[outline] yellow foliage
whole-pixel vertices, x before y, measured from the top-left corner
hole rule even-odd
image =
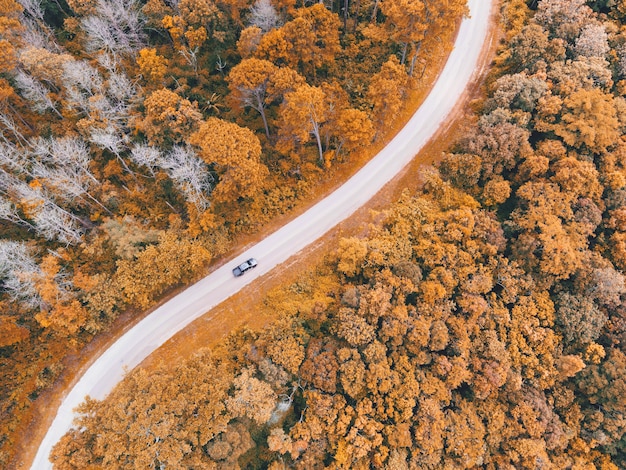
[[[149,142],[156,145],[169,141],[175,143],[181,142],[193,132],[203,117],[197,107],[197,103],[193,103],[168,89],[163,88],[153,92],[144,100],[145,112],[145,118],[136,122],[137,128],[146,134]]]
[[[163,57],[159,56],[154,48],[144,48],[139,51],[139,55],[137,61],[140,71],[146,81],[157,84],[162,82],[168,70],[168,61]]]
[[[253,196],[260,190],[269,172],[264,164],[260,162],[261,152],[261,146],[258,137],[248,129],[220,119],[212,117],[202,124],[196,133],[191,136],[189,141],[200,148],[200,155],[207,163],[215,165],[221,179],[213,193],[213,198],[218,201],[230,201]]]

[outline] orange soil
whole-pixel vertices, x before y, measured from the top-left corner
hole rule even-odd
[[[351,217],[333,229],[315,243],[218,306],[177,334],[145,360],[140,366],[148,368],[162,362],[175,362],[189,357],[199,349],[214,346],[229,333],[245,326],[253,330],[261,328],[277,317],[267,314],[261,307],[262,300],[271,289],[292,283],[303,272],[312,269],[326,252],[336,246],[340,238],[363,231],[371,219],[371,211],[382,210],[398,198],[405,188],[414,191],[421,185],[418,176],[420,168],[437,161],[450,144],[462,135],[474,118],[470,109],[471,101],[482,97],[481,87],[496,50],[499,32],[497,28],[498,5],[495,5],[490,36],[484,49],[473,81],[447,120],[431,140],[404,170],[371,200]],[[51,388],[40,395],[32,407],[30,423],[24,431],[24,438],[19,444],[13,464],[16,469],[29,468],[40,443],[53,419],[63,398],[93,361],[119,337],[159,305],[155,305],[151,310],[144,312],[129,311],[119,316],[109,331],[98,336],[79,352],[68,356],[64,361],[64,372]],[[339,168],[334,168],[325,181],[320,182],[315,200],[307,201],[290,213],[277,218],[260,232],[240,237],[232,250],[212,262],[213,267],[219,265],[274,231],[337,188],[380,150],[404,125],[423,101],[444,65],[443,57],[430,64],[417,88],[408,99],[405,110],[385,137],[359,156]],[[161,303],[184,291],[182,287],[172,291]]]

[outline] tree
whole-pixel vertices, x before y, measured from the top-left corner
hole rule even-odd
[[[155,48],[144,48],[139,51],[139,55],[137,59],[137,63],[144,78],[148,83],[161,84],[168,69],[168,61],[163,57],[158,55]]]
[[[603,189],[599,179],[599,174],[594,164],[571,157],[566,157],[559,160],[552,165],[551,169],[554,173],[552,180],[560,185],[563,192],[567,193],[571,198],[578,197],[588,198],[594,201],[600,201]]]
[[[77,299],[72,285],[60,264],[58,256],[50,254],[41,259],[41,275],[37,277],[35,285],[43,303],[40,311],[35,315],[35,319],[45,328],[49,328],[66,337],[72,337],[83,327],[88,318],[88,312]]]
[[[586,410],[582,427],[610,454],[615,455],[617,464],[623,464],[625,447],[623,438],[626,433],[626,416],[624,412],[626,405],[624,398],[626,391],[626,355],[618,348],[613,348],[602,363],[588,367],[579,374],[580,378],[577,383],[578,391],[593,406]]]
[[[57,205],[43,189],[40,183],[36,179],[30,186],[24,183],[20,183],[14,188],[18,198],[20,206],[27,219],[31,220],[38,234],[50,240],[55,240],[66,245],[78,243],[82,238],[83,231],[82,222],[76,216]]]
[[[620,124],[612,95],[604,93],[596,88],[588,90],[583,89],[576,91],[564,99],[560,122],[555,125],[554,130],[555,134],[563,138],[566,144],[579,149],[586,148],[595,153],[605,152],[608,147],[612,146],[618,141]]]
[[[364,346],[370,343],[375,337],[375,328],[367,322],[365,318],[358,314],[352,309],[345,308],[340,310],[338,314],[337,335],[341,338],[347,341],[347,343],[354,347]]]
[[[58,468],[88,468],[95,465],[113,466],[123,468],[151,467],[198,468],[211,468],[212,461],[202,449],[219,434],[228,430],[227,423],[232,418],[225,405],[229,387],[233,379],[231,372],[223,365],[219,364],[204,350],[175,369],[167,371],[161,364],[152,374],[140,369],[134,372],[103,402],[90,399],[79,408],[78,428],[72,429],[54,448],[50,459]]]
[[[557,37],[569,41],[574,40],[579,34],[585,22],[590,20],[593,11],[586,4],[585,0],[547,0],[539,3],[534,19],[537,23],[545,28],[553,37]]]
[[[454,0],[448,2],[442,7],[432,0],[407,1],[403,0],[383,0],[380,5],[381,10],[386,17],[384,25],[391,33],[391,38],[403,45],[401,63],[404,64],[409,48],[413,49],[409,71],[409,75],[413,74],[415,63],[421,48],[425,45],[429,50],[432,46],[432,42],[450,33],[454,28],[454,24],[460,16],[467,13],[466,0]]]
[[[308,142],[311,135],[316,139],[319,162],[324,160],[324,152],[322,140],[322,127],[330,117],[330,109],[326,95],[322,89],[304,84],[298,87],[293,91],[286,94],[280,109],[279,138],[281,142],[281,150],[286,151],[293,149],[296,144],[304,144]]]
[[[545,69],[547,64],[562,61],[565,57],[565,48],[563,40],[559,39],[551,39],[546,31],[539,25],[532,22],[525,26],[519,34],[512,39],[510,46],[510,53],[508,58],[505,63],[507,68],[512,72],[519,72],[526,70],[532,74]]]
[[[476,407],[469,401],[465,400],[460,400],[456,407],[458,411],[447,410],[445,413],[446,427],[445,446],[445,458],[447,463],[449,459],[461,466],[461,468],[470,468],[483,462],[485,455],[484,441],[485,435],[485,427]]]
[[[145,133],[151,145],[180,143],[191,135],[201,121],[202,117],[195,104],[166,88],[162,88],[149,95],[144,101],[145,111],[145,117],[137,122],[136,127]]]
[[[257,0],[250,8],[250,15],[248,19],[249,25],[259,27],[264,34],[271,30],[280,26],[281,22],[278,14],[274,6],[270,0]]]
[[[201,211],[206,209],[209,205],[209,200],[208,196],[212,189],[213,183],[213,179],[206,164],[195,153],[190,147],[174,146],[171,151],[162,156],[158,161],[160,167],[164,169],[183,193],[188,201],[195,205]]]
[[[47,88],[40,82],[36,80],[31,76],[19,71],[15,78],[16,84],[21,91],[23,96],[32,103],[33,109],[37,112],[42,114],[49,110],[53,111],[57,116],[62,117],[57,108],[57,104],[50,96],[50,90]]]
[[[556,322],[560,327],[565,339],[569,343],[575,343],[586,344],[592,342],[600,336],[602,330],[608,319],[605,315],[592,300],[585,297],[564,292],[558,295],[557,300],[557,311]]]
[[[490,113],[481,116],[475,131],[468,134],[461,144],[462,150],[466,153],[480,156],[482,160],[482,177],[484,182],[496,175],[507,175],[509,171],[513,170],[520,160],[529,158],[533,152],[529,142],[530,136],[530,131],[514,122],[515,120],[510,112],[502,108],[497,108]]]
[[[366,112],[352,108],[348,108],[340,110],[335,120],[336,124],[336,131],[339,142],[337,146],[337,153],[344,149],[350,153],[360,147],[368,146],[373,139],[375,132],[373,124]]]
[[[64,86],[63,77],[65,63],[74,62],[74,58],[70,54],[64,53],[56,53],[44,48],[38,47],[30,46],[20,51],[19,59],[21,68],[35,79],[42,82],[53,91],[58,91]]]
[[[318,3],[309,7],[298,10],[297,15],[298,17],[290,23],[296,25],[298,19],[304,20],[308,28],[314,35],[314,41],[309,44],[304,44],[300,36],[301,30],[297,27],[292,30],[286,24],[284,28],[286,37],[293,45],[295,50],[292,53],[296,54],[303,65],[309,62],[310,66],[314,67],[312,76],[316,76],[315,69],[325,66],[329,66],[334,62],[336,55],[341,51],[341,46],[339,40],[339,31],[340,21],[337,15],[328,10],[323,3]]]
[[[149,245],[132,259],[122,259],[117,261],[114,282],[120,290],[124,299],[127,303],[144,309],[150,306],[158,296],[162,294],[166,289],[193,278],[211,259],[211,253],[197,241],[181,237],[175,231],[171,230],[158,235],[158,244]]]
[[[379,72],[372,76],[367,93],[367,98],[372,108],[374,119],[378,128],[386,124],[387,125],[397,117],[403,103],[408,83],[408,76],[405,69],[395,56],[391,56],[382,66]]]
[[[605,58],[610,50],[608,42],[608,36],[604,25],[591,23],[585,26],[576,40],[575,45],[575,50],[578,55],[589,57],[594,57]]]
[[[190,137],[190,142],[200,149],[200,155],[208,165],[214,165],[219,179],[212,196],[218,201],[223,202],[252,197],[260,190],[268,173],[266,166],[261,161],[261,146],[259,140],[249,129],[212,117],[200,125],[199,130]]]
[[[4,347],[13,345],[22,342],[30,336],[29,330],[23,326],[19,325],[17,322],[17,318],[10,316],[2,315],[0,318],[0,347]]]
[[[12,300],[23,303],[27,306],[34,308],[40,307],[43,302],[35,286],[36,279],[41,275],[41,269],[35,261],[30,252],[31,250],[24,243],[6,240],[0,241],[0,278],[2,281],[2,291],[8,293]]]
[[[161,153],[157,147],[143,144],[137,144],[131,148],[130,156],[131,160],[137,165],[147,167],[151,175],[154,176],[156,171],[160,166],[162,160]]]
[[[495,85],[495,90],[487,102],[485,107],[489,112],[499,108],[515,110],[520,110],[524,112],[531,112],[535,109],[537,102],[548,90],[548,85],[542,77],[536,75],[532,76],[528,76],[526,72],[512,74],[506,74],[496,80]]]
[[[270,62],[265,60],[251,58],[242,60],[239,64],[232,68],[228,76],[229,87],[235,98],[245,107],[249,106],[256,110],[262,118],[266,135],[269,140],[270,134],[265,108],[278,100],[288,91],[304,83],[304,78],[292,70],[286,67],[279,68]]]
[[[261,39],[264,35],[262,29],[256,26],[251,26],[242,30],[240,34],[239,39],[237,42],[237,50],[242,58],[243,60],[252,57],[260,43]]]
[[[233,382],[235,389],[234,395],[226,400],[226,404],[228,409],[234,416],[247,417],[253,420],[259,425],[267,423],[270,419],[272,413],[278,401],[276,394],[268,384],[254,377],[251,370],[245,369],[242,373],[235,378]]]
[[[285,64],[298,71],[305,76],[316,78],[318,69],[322,67],[330,67],[341,48],[339,41],[339,19],[337,15],[327,10],[324,4],[318,4],[298,10],[297,17],[286,23],[280,28],[272,30],[263,36],[255,53],[256,57],[268,60],[278,65]]]
[[[141,47],[145,41],[142,28],[142,20],[139,9],[138,1],[110,0],[97,0],[92,14],[83,18],[81,24],[87,35],[86,47],[89,52],[106,51],[114,56],[123,55],[134,55]]]
[[[90,194],[91,188],[99,183],[90,170],[91,158],[87,144],[80,138],[65,137],[56,139],[46,139],[40,138],[31,140],[31,146],[32,152],[29,156],[30,160],[29,164],[24,166],[31,176],[46,188],[56,199],[72,205],[79,205],[83,201],[88,200],[96,204],[107,212],[109,210]]]
[[[566,279],[582,266],[587,240],[569,224],[573,217],[570,195],[562,191],[553,183],[538,180],[537,182],[529,182],[521,186],[516,194],[522,204],[511,215],[510,227],[516,232],[512,245],[514,257],[527,268],[538,273],[536,277],[543,277],[546,282],[553,280]]]
[[[383,0],[380,5],[380,9],[385,16],[385,24],[391,31],[391,38],[395,41],[403,44],[401,64],[405,63],[408,47],[415,48],[414,53],[416,55],[419,50],[419,45],[424,38],[429,26],[429,21],[426,4],[422,1],[390,0]]]
[[[618,271],[609,265],[609,266],[593,269],[590,281],[585,290],[585,293],[596,301],[599,305],[603,305],[613,307],[620,305],[621,301],[621,295],[626,292],[625,280],[623,275]]]
[[[13,0],[5,0],[0,6],[0,73],[11,71],[17,63],[16,50],[16,45],[19,45],[20,39],[20,34],[24,28],[20,21],[20,16],[24,8],[17,2]]]

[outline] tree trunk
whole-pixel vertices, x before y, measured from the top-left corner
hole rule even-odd
[[[415,64],[417,58],[421,47],[421,43],[420,43],[414,46],[415,50],[415,51],[412,57],[411,62],[411,63],[408,75],[411,76],[413,75]]]
[[[373,11],[372,13],[370,22],[375,22],[376,17],[379,3],[379,0],[375,0]]]
[[[401,60],[401,64],[404,65],[406,60],[407,53],[408,47],[408,43],[404,43],[404,46],[402,52]]]
[[[258,95],[256,96],[257,100],[257,107],[256,109],[260,114],[262,118],[267,139],[270,141],[270,136],[268,124],[266,116],[264,110],[264,105],[260,96]]]
[[[323,164],[323,149],[322,145],[320,132],[319,125],[312,117],[311,121],[313,125],[313,129],[312,133],[315,135],[317,143],[319,155],[319,162]]]
[[[358,22],[359,16],[360,6],[361,0],[357,0],[356,2],[355,9],[355,19],[354,23],[353,32],[356,32],[358,26]]]

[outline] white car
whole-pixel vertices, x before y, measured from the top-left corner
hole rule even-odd
[[[247,271],[257,266],[257,261],[255,258],[251,258],[246,261],[233,269],[232,271],[235,277],[238,277],[242,275]]]

